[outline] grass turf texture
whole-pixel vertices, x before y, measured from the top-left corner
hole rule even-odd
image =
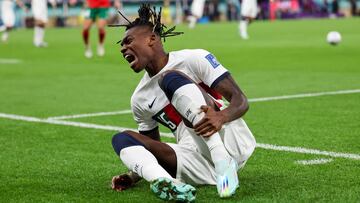
[[[220,62],[229,69],[249,98],[352,89],[360,89],[359,57],[360,53],[360,19],[335,20],[311,20],[267,22],[256,22],[249,27],[250,40],[242,42],[237,34],[237,23],[201,25],[190,31],[184,26],[178,26],[178,30],[186,31],[184,35],[168,39],[165,45],[167,51],[188,48],[204,48],[214,53]],[[50,46],[46,49],[37,49],[32,46],[32,30],[16,30],[11,33],[9,44],[0,44],[0,58],[15,58],[23,61],[18,64],[0,64],[0,112],[43,118],[54,116],[113,111],[129,109],[130,96],[142,75],[133,73],[121,55],[115,42],[121,38],[123,31],[109,28],[106,43],[106,56],[102,58],[95,57],[89,60],[84,57],[80,29],[48,29],[46,36]],[[116,132],[19,121],[0,118],[0,175],[1,201],[60,202],[151,202],[160,201],[150,193],[148,182],[142,181],[132,189],[124,192],[115,192],[110,189],[110,181],[113,175],[126,171],[111,148],[111,137]],[[235,202],[308,202],[312,201],[333,202],[360,202],[360,160],[335,158],[328,164],[307,166],[295,164],[296,160],[308,160],[320,158],[330,158],[325,156],[266,150],[258,148],[243,171],[239,173],[241,186],[234,197],[224,201]],[[360,94],[349,94],[253,103],[245,118],[259,143],[263,143],[311,148],[329,151],[360,154],[359,136],[360,132]],[[75,121],[135,128],[131,115],[121,115],[70,119]],[[219,202],[215,187],[200,186],[197,193],[197,202]],[[328,31],[337,30],[342,34],[343,40],[337,47],[330,46],[325,40]],[[95,49],[96,33],[93,29],[91,39]],[[173,142],[172,138],[163,138],[164,141]]]

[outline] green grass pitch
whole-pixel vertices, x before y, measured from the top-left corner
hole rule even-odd
[[[318,150],[346,154],[342,157],[264,149],[258,146],[244,169],[239,174],[241,185],[235,196],[226,200],[219,200],[214,186],[198,186],[197,202],[360,202],[360,93],[340,94],[277,100],[250,103],[250,109],[245,118],[258,143]],[[256,22],[249,27],[250,40],[244,41],[239,38],[236,23],[227,23],[200,25],[191,31],[184,25],[178,26],[179,31],[185,31],[184,35],[168,39],[164,45],[167,51],[189,48],[202,48],[211,51],[224,66],[228,68],[249,99],[278,96],[360,89],[360,19],[347,19],[282,21],[272,22]],[[106,42],[106,57],[87,59],[83,56],[83,48],[80,28],[48,29],[45,34],[50,47],[43,49],[32,47],[32,30],[16,30],[11,33],[9,43],[0,45],[0,115],[13,115],[32,117],[36,120],[56,116],[129,110],[131,94],[143,74],[134,74],[119,52],[120,47],[114,43],[122,37],[123,31],[109,27]],[[124,192],[115,192],[110,189],[111,177],[127,170],[112,150],[111,139],[116,130],[105,130],[11,119],[0,116],[0,198],[2,202],[161,202],[150,192],[148,183],[142,181],[133,188]],[[120,127],[137,128],[130,114],[115,115],[66,119],[70,121]],[[326,34],[333,30],[339,31],[344,39],[337,47],[326,43]],[[297,161],[325,159],[331,162],[322,164],[302,165]],[[95,51],[96,33],[93,29],[91,39]],[[9,59],[17,59],[18,63],[7,63]],[[168,142],[174,142],[173,138],[162,138]]]

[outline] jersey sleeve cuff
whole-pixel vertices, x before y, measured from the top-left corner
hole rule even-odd
[[[221,75],[211,84],[210,88],[212,88],[212,89],[216,87],[217,84],[222,80],[229,75],[231,74],[228,72],[226,72]]]

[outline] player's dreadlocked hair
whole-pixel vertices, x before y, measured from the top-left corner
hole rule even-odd
[[[151,30],[158,35],[162,38],[163,38],[164,42],[167,37],[176,36],[184,33],[182,32],[174,32],[176,26],[174,26],[170,29],[166,30],[167,27],[163,24],[161,22],[161,8],[160,6],[160,10],[157,14],[155,7],[151,8],[149,3],[147,4],[143,3],[140,7],[138,11],[139,17],[137,18],[132,22],[127,18],[119,11],[118,10],[119,14],[128,22],[126,24],[110,25],[108,26],[113,27],[126,27],[126,30],[138,26],[148,26],[153,29]],[[118,43],[122,42],[121,41],[121,40],[117,42]]]

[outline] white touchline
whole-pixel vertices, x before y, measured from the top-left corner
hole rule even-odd
[[[293,99],[298,98],[315,97],[329,95],[349,94],[360,93],[360,89],[354,89],[350,90],[343,90],[326,92],[310,93],[301,94],[289,95],[278,96],[268,97],[258,98],[248,99],[249,102],[260,102],[267,101],[280,100]]]
[[[101,125],[94,124],[88,123],[77,122],[48,119],[44,119],[19,115],[0,113],[0,118],[4,118],[8,119],[26,121],[30,122],[43,123],[60,125],[80,127],[83,128],[98,129],[105,130],[118,131],[131,130],[138,131],[135,129],[127,128],[115,126]],[[339,158],[345,158],[349,159],[360,160],[360,154],[342,153],[326,151],[322,151],[315,149],[309,149],[300,147],[280,146],[268,144],[257,143],[257,147],[260,148],[271,150],[291,152],[297,153],[310,154],[321,155]],[[161,133],[161,136],[169,137],[173,137],[172,133]]]
[[[0,58],[0,64],[16,64],[21,63],[21,60],[17,59],[12,59]]]
[[[297,153],[310,154],[323,155],[333,157],[339,157],[353,159],[360,160],[360,154],[341,153],[335,152],[326,151],[322,151],[315,149],[310,149],[299,147],[278,146],[277,145],[265,144],[257,143],[257,147],[264,148],[262,149],[267,149],[279,151],[295,152]]]
[[[298,98],[315,97],[329,95],[349,94],[360,93],[360,89],[353,89],[351,90],[344,90],[325,92],[311,93],[299,94],[291,95],[275,96],[271,97],[255,98],[251,98],[247,100],[251,103],[260,102],[279,100],[294,99]],[[108,115],[129,114],[133,112],[130,110],[121,110],[123,111],[106,112],[92,113],[73,115],[68,115],[52,117],[49,117],[49,119],[55,119],[59,120],[64,119],[81,118],[85,117],[102,116]]]
[[[318,165],[328,163],[333,161],[333,159],[329,158],[331,159],[322,159],[306,160],[301,160],[295,161],[296,164],[305,165]]]
[[[124,110],[120,111],[108,112],[90,113],[85,114],[71,115],[60,116],[52,117],[48,117],[48,119],[57,119],[55,120],[68,119],[79,118],[88,117],[105,116],[111,115],[128,114],[132,113],[132,111],[130,110]]]

